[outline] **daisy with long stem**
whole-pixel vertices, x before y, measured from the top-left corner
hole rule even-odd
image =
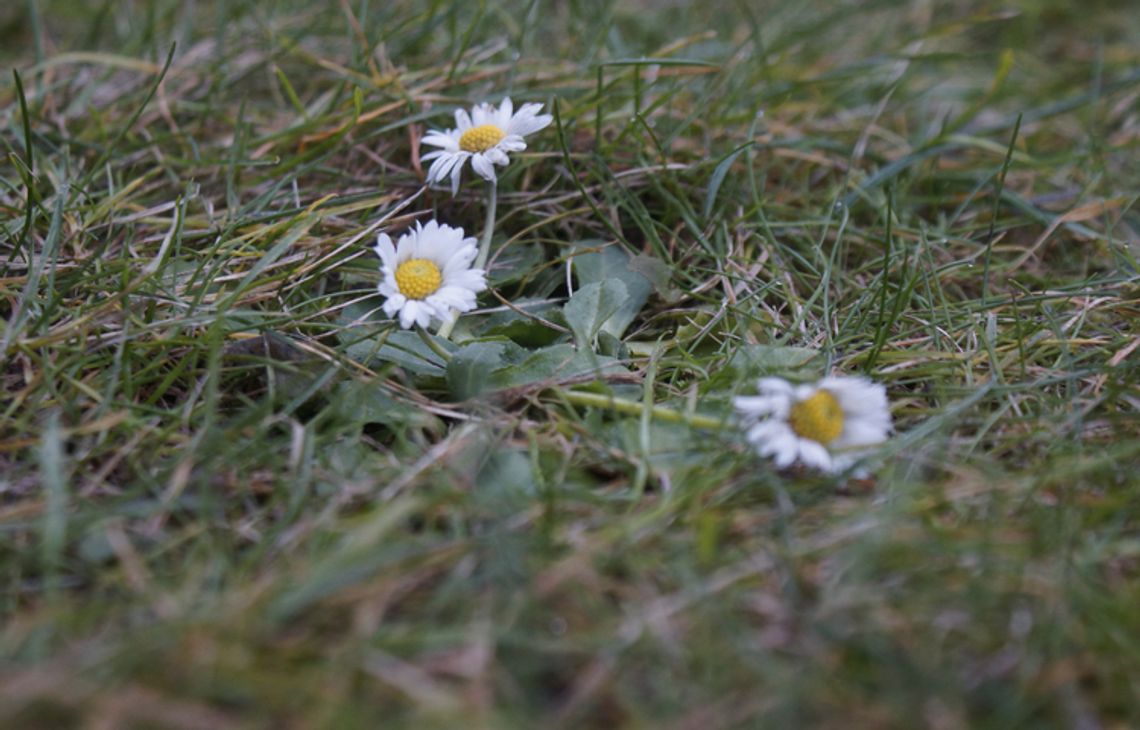
[[[446,130],[431,130],[422,139],[423,144],[441,148],[422,156],[423,161],[433,160],[426,177],[428,184],[435,184],[449,178],[453,196],[458,192],[463,167],[469,160],[472,169],[489,183],[486,223],[480,243],[476,266],[483,267],[487,263],[494,226],[497,198],[497,175],[495,167],[509,165],[509,153],[525,150],[527,146],[524,137],[542,130],[553,121],[552,115],[539,113],[543,106],[539,103],[526,103],[515,112],[511,99],[507,97],[496,107],[487,103],[478,104],[469,112],[463,109],[456,110],[454,116],[457,127]]]

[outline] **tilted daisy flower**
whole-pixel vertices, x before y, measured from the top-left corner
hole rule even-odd
[[[432,130],[422,138],[423,144],[442,148],[424,155],[421,160],[434,160],[427,174],[427,183],[432,184],[438,183],[450,176],[453,195],[457,193],[464,163],[470,158],[472,170],[491,183],[497,181],[495,165],[504,166],[509,163],[508,153],[526,150],[524,137],[548,126],[554,118],[550,115],[537,113],[543,108],[541,103],[526,103],[515,112],[510,98],[505,98],[497,109],[493,105],[486,103],[475,105],[470,114],[464,109],[455,110],[456,128],[444,131]]]
[[[487,288],[485,271],[470,267],[477,254],[474,238],[464,238],[463,229],[440,224],[433,220],[421,226],[417,221],[416,227],[401,236],[395,246],[387,234],[380,234],[375,249],[382,261],[382,279],[378,292],[387,297],[382,309],[390,318],[399,315],[400,326],[406,329],[415,324],[427,328],[433,318],[446,322],[452,311],[465,312],[475,308],[476,294]]]
[[[827,472],[838,472],[847,469],[876,445],[886,440],[892,428],[885,388],[863,377],[829,376],[812,385],[794,385],[780,378],[766,377],[758,381],[759,395],[734,397],[734,405],[747,428],[747,438],[763,457],[773,457],[778,468],[785,468],[797,461]]]

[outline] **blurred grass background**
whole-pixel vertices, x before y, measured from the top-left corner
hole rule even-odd
[[[1129,2],[612,2],[302,2],[21,0],[0,7],[0,313],[0,725],[13,728],[732,727],[1124,728],[1140,725],[1140,417],[1140,214],[1140,17]],[[502,174],[493,283],[504,300],[564,300],[568,259],[601,244],[646,257],[655,292],[615,350],[628,371],[590,386],[597,392],[724,417],[756,374],[866,373],[887,384],[900,434],[875,480],[857,483],[772,471],[738,437],[575,403],[581,382],[549,380],[462,402],[427,356],[388,345],[390,325],[376,314],[374,236],[430,214],[478,232],[484,210],[478,185],[399,205],[422,186],[417,140],[426,128],[449,126],[451,109],[504,95],[557,106],[559,120]],[[562,335],[488,310],[470,325],[534,348]]]

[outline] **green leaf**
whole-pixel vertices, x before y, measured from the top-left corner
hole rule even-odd
[[[339,338],[345,353],[354,360],[372,368],[383,362],[393,363],[416,375],[440,377],[445,374],[445,361],[423,342],[422,338],[413,330],[391,329],[395,324],[380,311],[384,299],[378,295],[362,299],[343,309],[337,319],[340,329]],[[449,352],[457,348],[453,342],[436,338],[436,342]]]
[[[617,280],[623,283],[626,290],[624,299],[616,310],[603,323],[600,329],[620,338],[644,306],[654,288],[654,283],[646,274],[636,269],[645,269],[651,267],[644,260],[634,263],[624,250],[616,246],[608,246],[597,252],[579,255],[574,258],[574,268],[580,286],[585,287],[592,283]],[[650,257],[635,257],[641,259]],[[595,244],[599,242],[586,242]]]
[[[653,289],[659,296],[669,301],[676,301],[680,295],[680,291],[672,285],[672,270],[668,264],[656,257],[645,254],[639,254],[628,260],[628,267],[631,271],[642,275],[650,282]]]
[[[591,349],[598,333],[610,318],[622,308],[629,298],[628,290],[620,279],[612,278],[585,285],[576,292],[564,306],[563,311],[566,320],[580,349],[586,350]],[[620,336],[620,331],[614,336]]]
[[[433,376],[444,376],[446,363],[440,356],[429,348],[414,331],[388,331],[371,338],[352,343],[345,347],[345,352],[355,360],[369,366],[373,366],[378,362],[390,362],[404,368],[413,374]],[[439,339],[439,343],[449,351],[455,348],[455,344]]]
[[[520,362],[498,370],[493,374],[492,385],[497,388],[513,388],[546,381],[553,383],[592,374],[600,377],[607,374],[624,373],[629,371],[614,358],[596,355],[588,350],[576,349],[568,344],[560,344],[535,351]]]
[[[452,395],[458,399],[467,399],[491,392],[545,383],[551,384],[591,375],[598,377],[610,374],[627,373],[627,369],[615,358],[597,355],[590,351],[578,349],[567,343],[547,347],[534,351],[528,351],[508,341],[480,341],[466,344],[455,352],[447,367],[447,382]]]
[[[532,348],[546,346],[562,337],[563,331],[549,326],[538,320],[508,309],[479,317],[481,323],[480,336],[484,338],[498,336],[507,338],[524,347]],[[560,305],[550,301],[537,301],[526,299],[519,299],[512,302],[518,309],[535,315],[545,321],[564,325]]]
[[[620,359],[629,358],[629,350],[625,343],[621,340],[607,332],[603,331],[598,334],[598,345],[597,350],[599,354],[605,355]]]
[[[381,424],[390,428],[405,427],[430,427],[437,417],[408,403],[396,400],[385,390],[374,383],[351,380],[339,383],[333,387],[330,397],[330,411],[340,422],[356,424]]]
[[[489,274],[490,283],[494,286],[500,288],[506,284],[533,277],[535,273],[546,261],[545,253],[539,244],[522,244],[514,243],[502,249],[496,256],[496,265]]]
[[[530,460],[524,450],[505,448],[503,444],[494,444],[500,448],[491,452],[478,471],[477,482],[480,488],[476,490],[476,503],[483,510],[508,514],[513,514],[530,506],[537,489]]]
[[[466,344],[457,350],[447,365],[446,376],[448,387],[453,396],[460,400],[465,400],[481,394],[488,387],[493,372],[507,364],[508,360],[519,360],[523,350],[512,342],[506,341],[481,341]]]
[[[524,347],[539,347],[550,345],[560,337],[562,333],[535,320],[517,316],[515,319],[496,325],[488,327],[480,334],[487,336],[497,336],[504,337]]]
[[[728,365],[742,374],[766,374],[802,368],[819,355],[819,351],[809,348],[758,344],[741,346],[733,355]]]

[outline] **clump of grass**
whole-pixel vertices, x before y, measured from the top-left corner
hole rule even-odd
[[[580,3],[264,5],[156,0],[134,8],[53,0],[0,9],[0,60],[15,71],[0,83],[0,312],[0,613],[0,720],[9,727],[327,727],[582,726],[1096,727],[1138,723],[1136,462],[1140,454],[1135,99],[1140,83],[1129,53],[1138,25],[1127,3],[1099,2],[1084,10],[1041,0],[998,14],[977,3],[668,7]],[[432,215],[479,231],[484,207],[477,188],[422,194],[417,139],[459,105],[503,95],[549,103],[558,120],[502,177],[491,277],[494,292],[447,350],[453,366],[377,314],[375,235]],[[774,471],[720,424],[757,374],[813,377],[828,370],[870,374],[888,387],[899,432],[871,484]],[[645,296],[622,331],[580,335],[561,307],[596,272],[622,269]],[[492,354],[510,367],[477,369]]]

